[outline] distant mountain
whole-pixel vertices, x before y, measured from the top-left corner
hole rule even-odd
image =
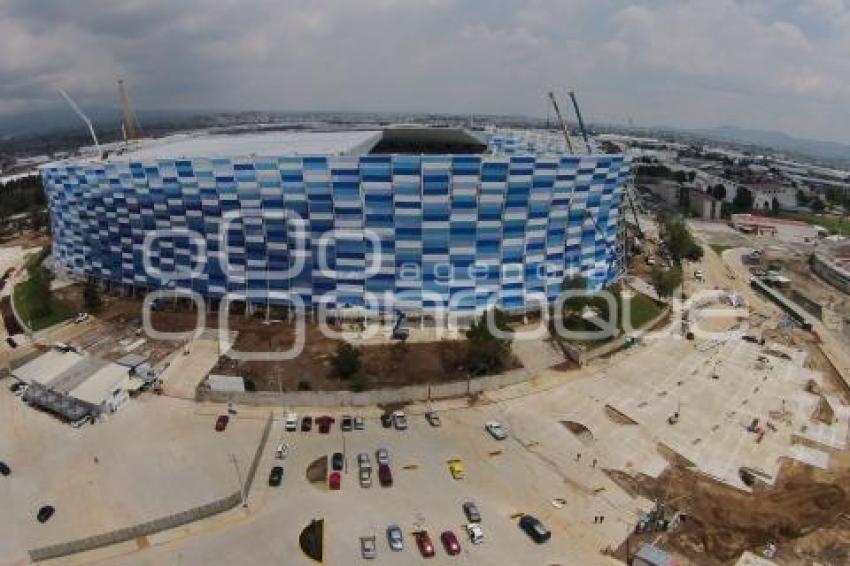
[[[850,164],[850,145],[836,142],[822,141],[799,138],[780,132],[741,128],[734,126],[723,126],[715,128],[694,130],[689,130],[690,133],[718,141],[752,145],[771,149],[833,161],[839,161]]]

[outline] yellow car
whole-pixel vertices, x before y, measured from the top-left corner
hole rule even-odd
[[[464,478],[464,465],[461,459],[453,459],[448,461],[449,470],[452,476],[455,480],[459,480]]]

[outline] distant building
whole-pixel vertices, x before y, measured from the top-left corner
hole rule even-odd
[[[688,188],[688,204],[690,211],[703,220],[720,220],[722,216],[722,207],[723,201],[715,198],[710,194],[702,191],[694,187]]]
[[[820,246],[813,256],[811,266],[813,271],[819,276],[832,285],[844,292],[850,294],[850,243],[839,242]]]

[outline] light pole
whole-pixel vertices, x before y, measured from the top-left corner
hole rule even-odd
[[[240,495],[242,502],[242,507],[248,509],[247,499],[247,495],[245,491],[245,486],[238,463],[236,456],[231,452],[230,457],[235,469],[240,488]]]

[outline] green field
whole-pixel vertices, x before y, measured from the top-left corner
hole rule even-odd
[[[15,287],[13,297],[15,308],[21,320],[35,332],[72,317],[72,310],[53,295],[50,294],[46,309],[42,307],[41,303],[44,299],[42,294],[35,290],[32,280],[28,279]]]
[[[710,246],[714,252],[718,255],[722,255],[723,252],[729,249],[733,249],[735,246],[724,245],[716,244],[711,244]]]
[[[834,234],[838,234],[846,236],[850,236],[850,219],[845,219],[837,218],[833,216],[829,216],[812,214],[781,214],[782,218],[801,221],[821,226]]]
[[[639,328],[654,318],[662,311],[662,307],[650,298],[635,292],[630,301],[630,307],[631,323],[634,328]]]

